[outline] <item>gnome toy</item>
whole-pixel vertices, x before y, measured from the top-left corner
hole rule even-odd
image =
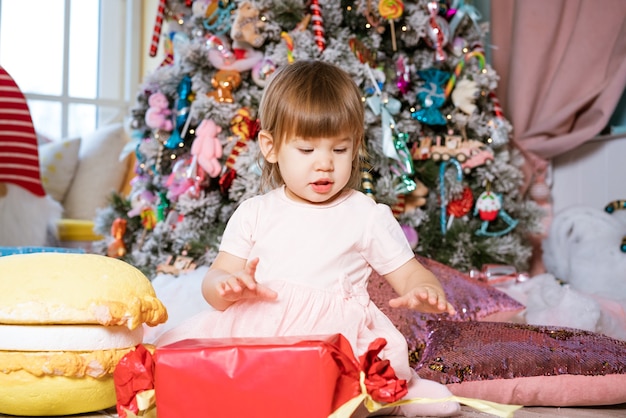
[[[57,228],[56,223],[62,213],[62,206],[46,194],[41,182],[37,138],[26,99],[13,79],[1,65],[0,67],[0,246],[43,246],[55,240]]]

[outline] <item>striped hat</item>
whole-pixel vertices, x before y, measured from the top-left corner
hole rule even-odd
[[[1,65],[0,68],[0,183],[11,183],[19,186],[38,196],[46,196],[41,182],[37,138],[26,99],[13,79]]]

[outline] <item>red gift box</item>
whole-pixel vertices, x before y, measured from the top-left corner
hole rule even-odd
[[[340,406],[360,393],[359,380],[359,365],[347,340],[340,334],[325,336],[303,337],[204,339],[183,340],[157,349],[155,355],[155,379],[156,405],[159,418],[175,418],[201,416],[225,418],[263,417],[280,418],[325,418]]]

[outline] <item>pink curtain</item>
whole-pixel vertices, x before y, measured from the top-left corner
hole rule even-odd
[[[492,63],[501,80],[497,92],[505,114],[513,125],[513,143],[523,151],[527,159],[525,170],[526,180],[524,190],[546,207],[547,213],[544,231],[549,224],[551,208],[544,181],[550,159],[573,149],[591,139],[606,126],[626,86],[626,0],[496,0],[491,2]],[[534,237],[536,249],[532,263],[531,274],[544,271],[541,261],[540,237]]]

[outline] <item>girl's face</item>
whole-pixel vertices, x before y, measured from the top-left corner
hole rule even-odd
[[[342,136],[330,138],[303,139],[299,138],[291,139],[282,143],[277,153],[270,134],[265,133],[265,141],[260,134],[260,142],[269,141],[273,144],[266,153],[262,143],[261,147],[266,159],[271,163],[277,163],[282,177],[285,183],[287,196],[296,201],[316,204],[327,203],[340,194],[350,180],[353,160],[355,154],[353,138]]]

